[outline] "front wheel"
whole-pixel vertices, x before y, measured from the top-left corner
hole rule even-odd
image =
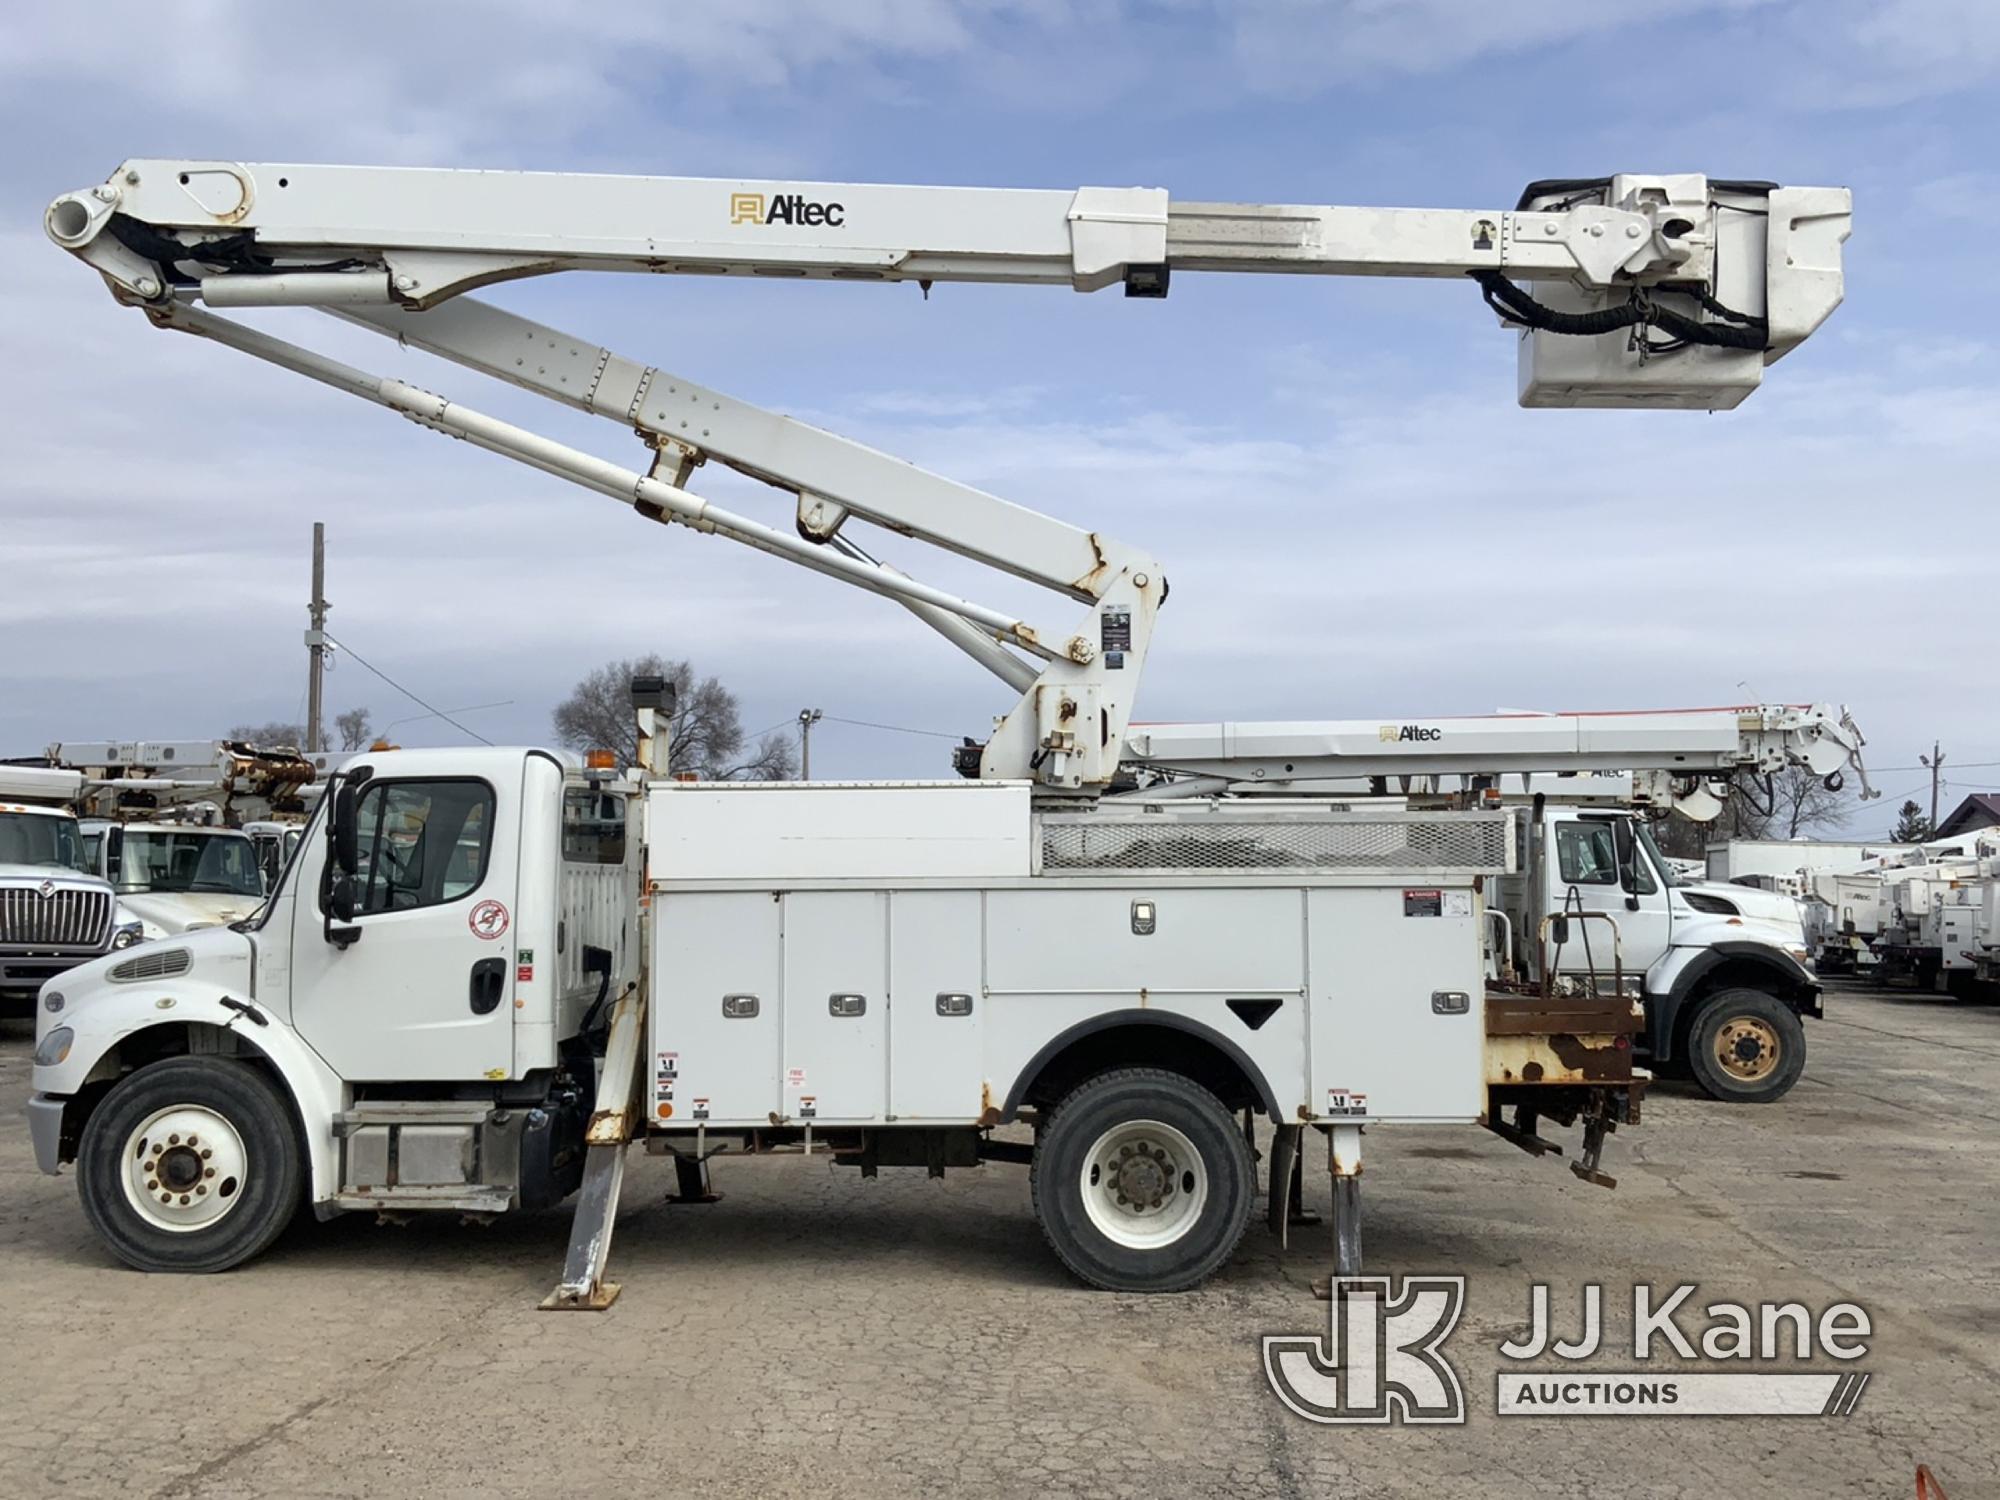
[[[302,1170],[298,1140],[285,1099],[263,1072],[245,1063],[217,1058],[172,1058],[138,1069],[112,1089],[86,1123],[77,1157],[79,1195],[86,1215],[114,1255],[144,1271],[203,1273],[226,1270],[262,1252],[285,1227],[301,1198]]]
[[[1196,1286],[1227,1261],[1245,1232],[1255,1196],[1254,1169],[1246,1139],[1216,1095],[1181,1075],[1156,1069],[1121,1069],[1096,1076],[1077,1087],[1059,1104],[1038,1137],[1031,1173],[1031,1198],[1045,1236],[1060,1260],[1079,1278],[1099,1288],[1133,1292],[1175,1292]]]
[[[1806,1051],[1805,1028],[1796,1011],[1775,996],[1760,990],[1740,988],[1721,991],[1705,1000],[1690,1030],[1687,1061],[1694,1078],[1711,1097],[1728,1102],[1769,1103],[1785,1095],[1802,1075]]]

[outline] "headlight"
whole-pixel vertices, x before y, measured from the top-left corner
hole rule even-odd
[[[133,922],[119,926],[114,936],[111,944],[114,950],[121,950],[144,940],[143,925],[139,922]]]
[[[36,1047],[33,1058],[34,1064],[38,1066],[55,1066],[61,1064],[68,1057],[74,1038],[73,1029],[66,1027],[55,1027],[43,1036]]]

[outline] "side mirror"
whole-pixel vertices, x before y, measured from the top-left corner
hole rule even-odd
[[[1626,907],[1631,910],[1638,910],[1638,884],[1636,866],[1636,840],[1629,819],[1619,818],[1613,822],[1614,842],[1619,886],[1626,895]]]
[[[343,781],[335,793],[330,825],[330,836],[332,860],[335,869],[349,876],[355,874],[358,861],[357,789],[351,781]]]
[[[355,912],[355,888],[351,876],[344,871],[336,871],[331,876],[325,898],[326,915],[332,920],[344,923],[352,922]]]

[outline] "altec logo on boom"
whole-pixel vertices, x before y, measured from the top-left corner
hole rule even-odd
[[[730,221],[732,225],[779,223],[798,226],[844,226],[844,205],[838,202],[816,202],[796,193],[776,195],[768,198],[764,193],[737,192],[730,195]]]
[[[1386,743],[1409,742],[1432,742],[1442,740],[1442,731],[1438,727],[1417,725],[1381,725],[1378,730],[1378,740]]]

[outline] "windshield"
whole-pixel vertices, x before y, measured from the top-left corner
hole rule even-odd
[[[1654,840],[1650,827],[1634,818],[1634,824],[1638,838],[1654,867],[1669,886],[1683,886],[1690,883],[1680,877],[1661,852]]]
[[[82,840],[75,820],[69,817],[16,812],[0,814],[0,863],[46,867],[88,873]]]
[[[122,839],[116,885],[120,891],[137,891],[235,894],[262,899],[261,872],[253,844],[240,834],[193,831],[126,831]]]

